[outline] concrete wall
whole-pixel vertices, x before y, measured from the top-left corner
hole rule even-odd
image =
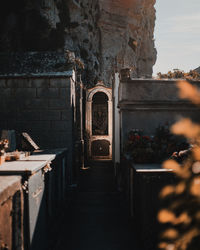
[[[60,77],[58,76],[22,77],[10,77],[0,79],[0,130],[5,129],[13,129],[21,132],[25,131],[29,133],[36,142],[42,149],[47,148],[55,148],[68,147],[70,151],[69,156],[71,155],[73,139],[73,124],[74,114],[73,109],[75,105],[75,85],[73,71],[72,74],[68,76],[64,76]]]
[[[120,84],[119,91],[119,103],[121,114],[122,138],[122,145],[126,139],[128,133],[132,128],[143,129],[145,134],[150,135],[154,134],[156,128],[160,124],[164,124],[167,122],[172,125],[176,121],[182,117],[190,117],[195,120],[198,120],[199,116],[199,109],[185,100],[180,99],[178,95],[178,90],[176,86],[176,81],[170,80],[158,80],[136,79],[134,80],[122,80]],[[191,83],[200,87],[200,82],[195,82]]]

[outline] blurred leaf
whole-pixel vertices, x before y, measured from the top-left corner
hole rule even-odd
[[[192,151],[194,159],[198,161],[200,161],[200,147],[194,147]]]
[[[200,126],[197,124],[193,123],[190,119],[186,118],[184,118],[175,124],[171,127],[171,131],[175,134],[179,135],[183,135],[187,137],[189,139],[196,139],[196,137],[200,135]]]
[[[167,185],[169,186],[166,186],[161,190],[160,195],[161,198],[165,198],[165,197],[170,195],[174,193],[175,189],[175,187],[171,185]]]
[[[195,196],[200,197],[200,177],[195,177],[192,181],[190,188],[190,191],[193,196]]]
[[[185,190],[186,189],[186,185],[185,182],[181,182],[176,186],[175,191],[175,193],[178,195],[182,194]]]
[[[192,172],[195,174],[199,174],[200,172],[200,162],[198,161],[196,162],[192,165]]]
[[[200,211],[198,211],[195,215],[195,219],[199,221],[200,221]]]
[[[191,217],[187,214],[189,213],[185,212],[181,214],[174,222],[175,225],[180,224],[190,224],[191,222]]]
[[[195,86],[194,86],[186,81],[179,81],[177,84],[177,85],[179,89],[179,96],[184,99],[188,99],[193,103],[199,105],[200,103],[200,93],[197,87]]]
[[[159,222],[164,223],[174,223],[172,222],[176,220],[176,216],[175,215],[172,211],[165,209],[161,210],[158,214],[158,218]]]
[[[167,230],[163,233],[162,233],[161,237],[163,238],[170,239],[175,239],[179,237],[179,235],[178,231],[172,228]]]
[[[184,234],[182,236],[176,243],[176,248],[182,250],[187,250],[185,249],[191,250],[187,248],[189,247],[188,246],[191,242],[193,238],[199,235],[199,230],[197,228],[193,228],[191,229]]]
[[[171,127],[171,132],[177,135],[185,136],[193,145],[192,149],[187,151],[192,153],[183,161],[181,165],[176,162],[177,161],[169,160],[163,163],[163,167],[167,169],[173,169],[175,174],[182,179],[176,186],[169,185],[161,190],[160,197],[164,198],[173,193],[173,200],[171,204],[169,204],[169,209],[163,209],[158,214],[158,220],[162,223],[170,223],[174,227],[167,230],[160,236],[171,243],[163,242],[163,241],[159,244],[160,249],[169,250],[195,250],[200,249],[199,243],[200,241],[200,211],[198,211],[200,207],[200,125],[192,122],[189,118],[184,118]],[[200,105],[200,92],[198,88],[185,81],[179,81],[177,85],[179,89],[179,96],[189,100],[196,105]],[[188,78],[194,76],[194,72],[190,72],[186,74]],[[178,71],[173,73],[169,72],[168,75],[177,73],[177,77],[182,73]],[[194,224],[196,227],[191,228]]]
[[[167,243],[165,242],[161,242],[158,246],[158,248],[165,250],[175,250],[175,246],[172,244]]]
[[[168,169],[172,169],[179,177],[184,178],[188,178],[190,177],[190,173],[187,168],[185,168],[181,167],[181,165],[175,161],[173,160],[168,160],[163,163],[163,168]]]

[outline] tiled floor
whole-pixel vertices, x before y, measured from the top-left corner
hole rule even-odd
[[[81,171],[80,180],[80,184],[77,192],[74,192],[72,202],[70,208],[66,210],[66,214],[59,226],[60,229],[56,238],[56,242],[54,250],[140,250],[136,246],[136,242],[134,238],[133,225],[131,225],[131,221],[128,215],[128,210],[121,194],[116,189],[114,181],[114,171],[111,163],[100,163],[92,165],[90,169]]]

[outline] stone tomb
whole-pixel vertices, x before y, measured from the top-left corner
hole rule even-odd
[[[132,129],[139,129],[143,130],[144,134],[149,135],[154,135],[156,128],[160,125],[164,125],[166,122],[170,125],[174,124],[175,122],[184,117],[188,117],[194,121],[199,122],[199,108],[192,104],[187,100],[181,99],[178,93],[178,89],[176,85],[177,80],[166,80],[144,79],[136,79],[132,80],[128,79],[122,79],[120,83],[119,90],[119,102],[121,125],[121,144],[123,145],[127,138],[128,132]],[[196,81],[190,82],[200,88],[200,82]]]

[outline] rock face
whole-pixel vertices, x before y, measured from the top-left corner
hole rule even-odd
[[[155,10],[154,8],[155,0],[100,0],[100,18],[98,23],[101,30],[102,66],[103,79],[109,79],[114,65],[117,69],[130,68],[133,70],[135,76],[140,77],[151,77],[152,73],[152,67],[156,59],[156,52],[154,48],[154,42],[153,37],[155,18]]]
[[[200,73],[200,67],[199,67],[194,70],[198,73]]]
[[[7,0],[3,8],[0,9],[0,51],[6,52],[33,51],[60,51],[67,50],[74,51],[77,57],[80,57],[84,62],[85,66],[85,70],[83,74],[83,81],[89,85],[93,85],[99,80],[103,80],[107,85],[111,85],[113,73],[125,68],[131,68],[133,76],[138,77],[150,77],[152,73],[152,68],[156,59],[156,52],[153,37],[155,18],[154,0],[25,0]]]

